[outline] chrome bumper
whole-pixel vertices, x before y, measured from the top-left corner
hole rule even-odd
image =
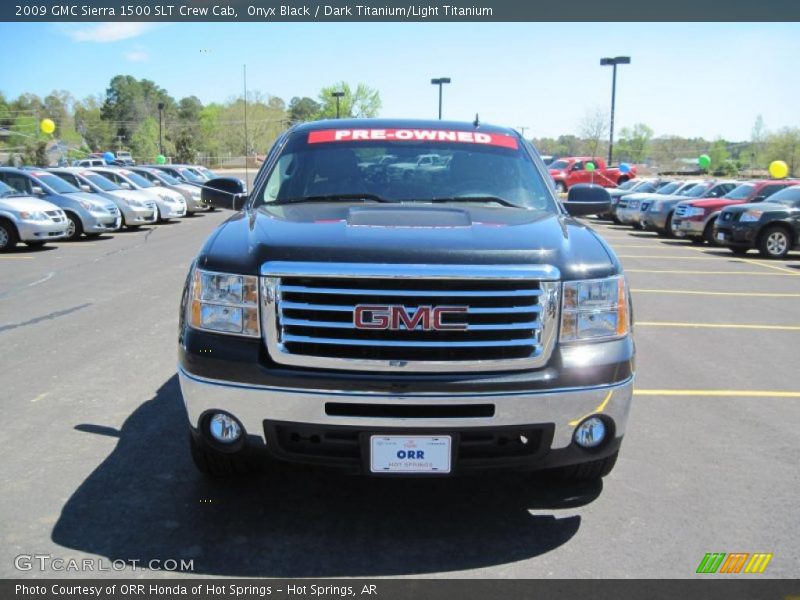
[[[311,390],[262,387],[199,378],[179,367],[179,378],[184,402],[191,426],[197,428],[201,415],[210,410],[224,410],[239,419],[248,434],[264,437],[264,419],[323,425],[352,425],[366,429],[394,427],[427,428],[488,427],[553,423],[555,427],[552,449],[565,448],[571,444],[575,426],[587,415],[602,413],[614,420],[616,438],[624,435],[632,397],[633,377],[617,384],[594,387],[549,390],[523,393],[504,393],[429,395],[380,394],[349,392],[322,392]],[[459,418],[376,418],[331,416],[326,414],[325,404],[330,401],[353,403],[395,405],[406,402],[416,404],[441,405],[495,404],[495,414],[491,417]]]

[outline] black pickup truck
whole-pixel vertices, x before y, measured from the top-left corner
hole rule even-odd
[[[624,433],[632,395],[634,364],[631,303],[621,264],[603,239],[573,216],[607,212],[609,194],[599,186],[575,185],[562,205],[536,149],[513,130],[476,123],[371,119],[324,121],[297,125],[278,137],[247,196],[239,180],[216,178],[204,184],[203,201],[236,212],[210,236],[189,269],[180,310],[179,371],[195,464],[204,474],[221,475],[247,472],[259,458],[339,467],[376,476],[444,476],[497,468],[547,470],[571,480],[597,479],[612,471]],[[436,154],[436,168],[427,168],[417,157]],[[396,161],[420,166],[401,170],[388,168]]]

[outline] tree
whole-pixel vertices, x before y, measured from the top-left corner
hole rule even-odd
[[[146,117],[132,134],[130,140],[130,144],[131,152],[138,161],[152,163],[159,152],[158,141],[158,122],[152,117]]]
[[[626,161],[634,163],[642,163],[649,157],[650,147],[650,143],[654,133],[652,129],[645,124],[641,123],[637,123],[631,128],[624,127],[620,131],[620,139],[617,148],[617,155],[621,161]]]
[[[193,95],[180,100],[177,106],[177,123],[173,126],[170,138],[174,145],[174,157],[177,162],[186,163],[192,163],[196,161],[197,151],[200,142],[201,132],[200,120],[203,108],[202,102]]]
[[[359,83],[354,92],[346,82],[341,82],[321,89],[318,97],[321,105],[317,118],[333,118],[337,117],[336,99],[330,95],[335,91],[343,92],[344,96],[339,98],[339,113],[342,118],[352,117],[359,118],[369,118],[377,116],[382,104],[379,92],[369,87],[363,83]]]
[[[776,132],[772,133],[767,136],[766,141],[765,156],[767,164],[775,160],[782,160],[787,163],[790,169],[790,176],[795,176],[800,169],[800,128],[792,128],[786,127]]]
[[[290,102],[288,110],[290,119],[292,123],[303,122],[314,120],[320,112],[322,107],[319,103],[308,97],[293,97]]]
[[[728,142],[722,139],[718,138],[714,142],[708,152],[708,155],[711,160],[711,169],[713,174],[720,175],[724,175],[729,172],[730,166],[726,167],[726,163],[728,163],[731,155],[728,149]]]
[[[608,134],[609,130],[609,119],[608,114],[604,109],[596,108],[586,112],[578,127],[578,135],[584,141],[583,146],[587,155],[595,157],[604,149],[604,145],[603,141]]]
[[[110,147],[113,137],[112,126],[102,118],[102,98],[98,96],[89,96],[82,101],[74,102],[74,115],[75,129],[84,141],[88,151],[101,151]]]
[[[762,115],[759,114],[757,117],[751,132],[751,142],[752,146],[751,151],[753,162],[752,166],[757,167],[763,165],[763,157],[765,149],[765,143],[767,136],[767,132]]]
[[[158,116],[158,103],[164,103],[164,117],[168,120],[175,117],[177,111],[174,99],[164,90],[151,81],[146,79],[138,80],[131,76],[118,75],[112,79],[106,91],[105,101],[102,107],[102,118],[111,123],[116,137],[126,140],[130,140],[133,133],[145,119],[149,117]]]

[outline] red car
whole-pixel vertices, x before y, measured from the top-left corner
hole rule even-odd
[[[627,172],[623,173],[619,167],[608,167],[603,159],[588,157],[562,157],[551,163],[548,167],[551,176],[555,182],[556,187],[559,192],[565,192],[573,185],[583,183],[591,183],[605,187],[615,187],[635,177],[636,169],[631,166]],[[586,170],[586,165],[590,161],[596,168],[592,171]]]
[[[743,182],[731,191],[720,198],[705,198],[680,202],[676,207],[672,223],[672,231],[675,236],[688,238],[694,243],[701,244],[706,241],[712,244],[716,243],[713,239],[713,230],[714,224],[719,214],[725,207],[737,204],[761,202],[776,192],[786,187],[799,184],[797,180],[760,180],[749,182]]]

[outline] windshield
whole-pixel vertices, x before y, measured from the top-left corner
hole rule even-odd
[[[682,184],[675,182],[669,183],[657,189],[658,194],[671,194],[678,190],[681,185]]]
[[[15,189],[0,181],[0,197],[14,196],[23,195],[22,193]]]
[[[755,187],[753,184],[741,184],[723,196],[723,198],[727,199],[740,200],[744,200],[750,197]]]
[[[81,173],[81,177],[87,180],[94,185],[104,191],[116,191],[122,189],[112,181],[107,178],[95,173]]]
[[[209,169],[205,167],[197,167],[197,170],[204,175],[210,179],[213,179],[218,177],[218,175]]]
[[[450,200],[497,202],[527,208],[557,211],[553,198],[531,159],[514,137],[502,134],[424,130],[376,130],[354,130],[364,133],[363,141],[350,139],[351,130],[323,130],[299,133],[290,140],[267,179],[264,189],[257,198],[256,204],[301,201],[305,199],[334,199],[341,196],[364,199],[404,202],[442,202]],[[397,157],[396,161],[384,161],[385,156]],[[343,136],[337,141],[334,136]]]
[[[712,189],[713,185],[711,184],[699,184],[692,187],[688,190],[683,190],[683,194],[690,197],[695,198],[701,198]]]
[[[791,186],[793,187],[788,187],[772,195],[768,200],[769,203],[775,203],[797,208],[800,208],[800,186]]]
[[[49,173],[37,172],[32,175],[40,182],[48,186],[57,194],[67,194],[81,192],[81,190],[75,187],[59,177]]]
[[[190,182],[195,183],[202,184],[205,180],[186,168],[176,168],[175,170],[179,173],[181,177]]]
[[[177,185],[181,183],[180,180],[165,172],[160,172],[156,173],[152,173],[152,175],[167,185]]]
[[[561,170],[566,169],[568,165],[568,161],[562,160],[556,160],[548,165],[549,170],[550,169],[557,170]]]
[[[138,187],[144,188],[148,188],[155,187],[155,185],[140,175],[133,172],[127,171],[120,174],[125,178]]]

